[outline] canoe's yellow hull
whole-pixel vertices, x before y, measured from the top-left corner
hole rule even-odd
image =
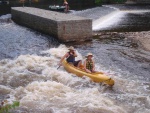
[[[78,76],[83,77],[81,76],[86,76],[90,78],[91,78],[92,81],[96,82],[100,83],[98,82],[103,82],[111,86],[115,85],[114,84],[114,80],[112,79],[108,76],[101,72],[92,73],[88,73],[82,69],[80,69],[68,63],[64,60],[62,63],[65,69],[65,70],[69,72],[77,75]]]

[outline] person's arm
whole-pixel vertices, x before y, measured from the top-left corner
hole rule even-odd
[[[77,57],[77,54],[74,50],[74,57]]]
[[[67,57],[68,57],[69,54],[67,52],[61,59],[59,65],[62,65],[62,61]]]
[[[84,64],[84,69],[86,69],[86,61],[85,59],[83,66]]]
[[[95,71],[95,63],[92,59],[93,65],[93,69],[91,70]]]

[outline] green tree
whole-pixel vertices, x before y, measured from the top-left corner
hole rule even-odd
[[[97,5],[101,5],[103,1],[104,0],[95,0],[95,4]]]

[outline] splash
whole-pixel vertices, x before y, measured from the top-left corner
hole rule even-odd
[[[1,93],[8,101],[10,104],[14,101],[19,101],[21,106],[14,110],[15,113],[19,113],[20,111],[25,112],[33,113],[34,112],[42,112],[47,113],[51,112],[58,113],[75,113],[73,112],[81,113],[85,112],[89,113],[93,112],[97,113],[101,112],[102,113],[127,113],[133,111],[136,113],[139,109],[133,109],[135,108],[140,106],[139,102],[144,103],[150,104],[149,98],[147,94],[148,91],[147,86],[144,91],[143,88],[144,84],[142,85],[141,81],[134,81],[134,77],[132,81],[121,77],[125,75],[120,75],[120,73],[113,73],[119,76],[113,76],[116,82],[116,83],[113,89],[110,89],[97,83],[91,82],[89,78],[85,77],[81,78],[73,74],[66,72],[62,67],[57,70],[58,64],[61,58],[68,50],[67,46],[61,45],[57,48],[52,48],[48,50],[40,51],[42,56],[36,55],[20,55],[17,59],[11,60],[6,59],[0,61],[0,89]],[[103,71],[107,72],[107,69],[102,68],[100,64],[96,64],[97,69],[101,68]],[[149,108],[143,105],[142,109],[146,112]],[[79,58],[82,58],[82,55],[77,51]],[[126,102],[129,102],[130,106],[127,106],[126,107]],[[145,92],[145,94],[141,94],[141,92]],[[134,108],[129,107],[134,105]],[[131,79],[130,75],[127,77]],[[134,104],[131,100],[135,101]]]
[[[64,85],[60,83],[49,81],[46,82],[33,82],[24,88],[17,88],[16,91],[15,96],[20,98],[21,106],[22,106],[28,110],[28,112],[33,112],[35,109],[40,112],[44,112],[46,113],[49,111],[56,113],[63,113],[61,112],[68,113],[75,113],[73,112],[81,113],[86,112],[88,113],[101,111],[103,113],[127,113],[124,111],[119,107],[114,105],[114,101],[113,103],[111,100],[104,96],[100,94],[98,90],[95,88],[81,90],[77,90]]]
[[[125,13],[124,13],[120,11],[117,11],[113,12],[101,18],[94,21],[93,22],[92,26],[94,27],[92,27],[93,31],[95,31],[103,29],[103,30],[108,28],[109,27],[117,25],[121,20],[122,17],[125,16]]]
[[[11,14],[7,14],[7,15],[0,16],[0,23],[3,22],[11,22]]]

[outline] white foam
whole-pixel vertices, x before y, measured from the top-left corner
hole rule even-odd
[[[15,93],[13,95],[17,96],[20,95],[20,100],[21,106],[24,106],[28,108],[29,110],[32,106],[32,110],[33,109],[39,108],[42,112],[44,107],[44,109],[49,109],[49,105],[55,112],[56,113],[67,112],[67,113],[71,111],[69,110],[74,110],[74,112],[78,112],[79,109],[81,113],[85,111],[85,108],[87,113],[99,111],[100,110],[108,112],[122,113],[126,113],[122,108],[115,105],[113,104],[115,103],[108,98],[104,96],[99,93],[98,89],[95,88],[82,90],[76,90],[66,86],[60,83],[49,81],[45,82],[33,82],[23,89],[24,88],[17,88]],[[31,104],[34,103],[36,104]],[[72,108],[74,107],[75,109]]]
[[[132,13],[137,14],[135,13],[140,14],[141,14],[145,13],[150,12],[150,10],[123,10],[123,12]]]
[[[0,16],[0,19],[10,19],[11,18],[11,14],[8,14]]]
[[[18,109],[24,108],[29,112],[41,112],[48,113],[51,111],[55,113],[65,113],[74,112],[81,113],[85,112],[89,113],[94,112],[98,112],[100,111],[106,113],[127,113],[125,103],[120,105],[121,101],[128,101],[132,106],[132,102],[127,98],[133,99],[135,104],[138,99],[142,96],[144,97],[143,100],[147,97],[147,94],[142,94],[138,93],[143,87],[136,87],[139,86],[140,81],[131,80],[125,79],[121,76],[114,75],[115,84],[113,90],[108,90],[105,86],[101,86],[97,83],[91,82],[89,78],[85,77],[81,78],[73,74],[67,72],[62,68],[57,69],[60,59],[68,50],[67,46],[61,45],[57,48],[52,48],[46,51],[41,52],[48,56],[28,55],[22,55],[15,59],[11,60],[4,60],[0,61],[0,83],[7,87],[0,86],[3,92],[9,93],[10,97],[8,100],[12,101],[16,100],[20,101],[21,105]],[[98,64],[96,66],[99,70],[100,68],[105,72],[108,70],[101,67],[99,68]],[[117,97],[119,105],[115,102]],[[135,106],[140,107],[140,103]],[[80,58],[81,54],[77,52]],[[111,71],[107,71],[107,72],[111,73]],[[145,101],[149,104],[149,101]],[[129,111],[132,108],[128,108]],[[141,108],[145,108],[144,106]],[[115,74],[117,73],[112,73]]]
[[[107,27],[114,26],[117,24],[119,23],[117,22],[120,22],[122,17],[127,13],[125,13],[120,11],[116,11],[114,12],[113,12],[101,18],[94,21],[93,20],[93,24],[92,27],[93,31],[101,30],[102,29],[106,29]]]

